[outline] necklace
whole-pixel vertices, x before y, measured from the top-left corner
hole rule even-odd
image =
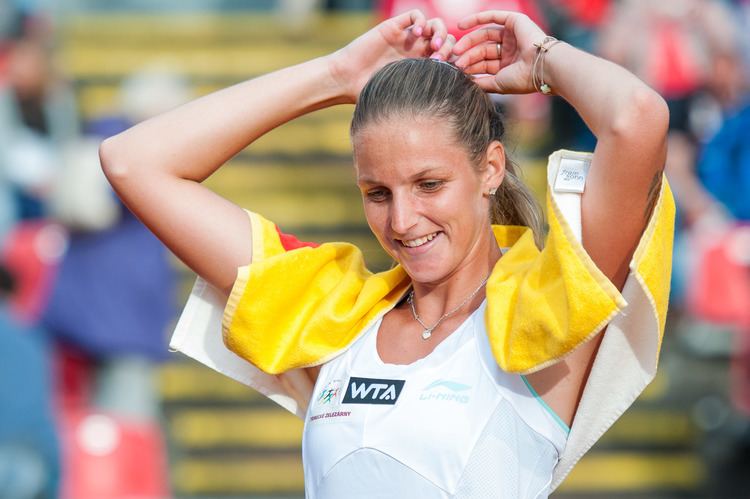
[[[437,328],[443,321],[454,314],[470,301],[484,286],[491,275],[488,274],[474,291],[456,307],[450,311],[442,315],[435,324],[429,327],[423,322],[416,311],[414,300],[414,290],[412,289],[408,295],[407,300],[410,306],[413,317],[424,329],[421,335],[423,340],[427,340],[431,337],[433,330]]]

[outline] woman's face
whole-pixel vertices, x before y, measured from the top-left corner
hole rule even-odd
[[[358,185],[362,193],[365,213],[369,226],[383,247],[406,271],[415,282],[438,284],[476,262],[486,265],[490,245],[495,244],[490,231],[488,190],[502,182],[504,159],[502,146],[494,141],[488,150],[486,167],[479,171],[475,168],[465,148],[457,144],[452,129],[444,120],[425,118],[400,118],[396,117],[366,126],[353,138]]]

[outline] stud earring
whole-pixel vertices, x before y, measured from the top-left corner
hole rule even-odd
[[[494,187],[489,190],[489,195],[495,195],[497,191],[497,187]]]

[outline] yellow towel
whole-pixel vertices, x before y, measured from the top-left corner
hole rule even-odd
[[[226,346],[265,372],[275,375],[296,368],[321,364],[341,353],[376,319],[395,305],[410,287],[409,278],[400,266],[386,272],[374,274],[367,270],[360,250],[349,243],[327,243],[319,246],[303,243],[281,233],[275,225],[259,215],[252,213],[253,263],[240,269],[225,310],[222,327]],[[493,226],[498,246],[510,248],[497,263],[487,284],[487,328],[494,355],[501,368],[512,372],[529,373],[554,362],[600,331],[627,303],[610,281],[600,272],[571,231],[552,197],[547,194],[550,230],[543,250],[536,249],[530,229],[521,227]],[[669,286],[669,275],[674,212],[674,202],[665,179],[657,205],[631,262],[631,275],[647,288],[659,320],[659,338],[663,332]]]

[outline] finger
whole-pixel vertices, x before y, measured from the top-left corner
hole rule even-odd
[[[434,51],[438,51],[442,46],[445,41],[448,34],[448,31],[446,26],[442,19],[438,18],[434,18],[427,21],[423,36],[431,39],[431,47]]]
[[[486,28],[475,30],[463,36],[460,41],[457,42],[454,48],[454,53],[460,55],[471,47],[487,41],[498,42],[502,41],[504,27],[498,26],[492,26]]]
[[[452,55],[452,49],[456,42],[455,36],[448,34],[445,41],[438,51],[434,52],[430,57],[438,59],[444,61],[449,61]]]
[[[463,30],[471,28],[478,25],[493,23],[504,25],[509,18],[515,15],[522,15],[517,12],[498,10],[491,10],[474,14],[461,19],[458,24],[458,28]]]
[[[473,78],[473,80],[480,88],[486,92],[491,93],[502,93],[501,89],[498,86],[495,77],[491,75]]]
[[[457,59],[456,64],[459,67],[463,69],[484,60],[500,60],[502,47],[498,42],[486,42],[482,44],[474,46],[464,53]]]
[[[393,18],[392,19],[400,29],[404,30],[411,27],[413,32],[416,36],[421,36],[425,26],[426,22],[424,14],[418,9],[413,9]]]
[[[494,75],[500,70],[502,66],[499,60],[483,60],[481,61],[466,67],[462,69],[464,73],[471,75]]]

